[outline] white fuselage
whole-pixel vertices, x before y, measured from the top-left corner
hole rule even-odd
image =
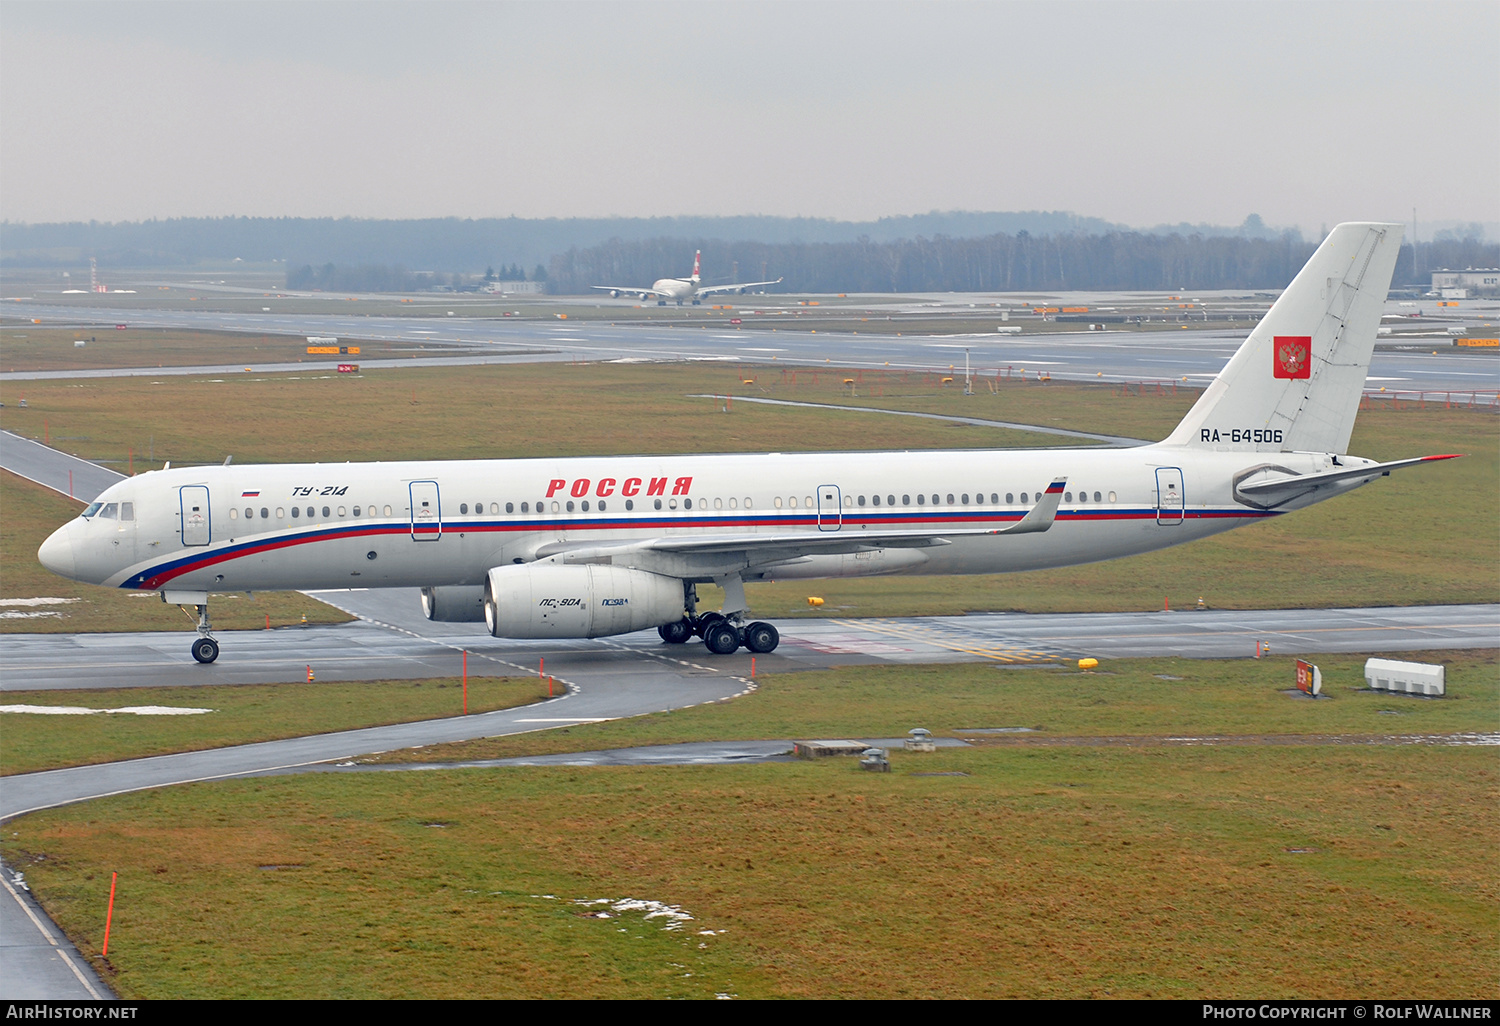
[[[1035,450],[726,455],[184,467],[139,475],[108,488],[92,516],[77,518],[53,533],[38,554],[48,568],[73,579],[138,590],[207,592],[364,587],[481,585],[492,567],[533,561],[580,545],[629,547],[643,539],[802,534],[822,538],[901,529],[955,537],[937,546],[805,554],[780,561],[742,552],[703,558],[630,550],[629,566],[692,581],[740,573],[746,580],[890,574],[971,574],[1040,569],[1121,557],[1193,540],[1317,501],[1311,497],[1265,510],[1234,499],[1233,478],[1266,462],[1263,455],[1154,445],[1122,450]],[[1067,493],[1049,530],[1018,536],[955,533],[1015,525],[1052,480],[1066,477]],[[1274,463],[1298,475],[1329,468],[1328,454],[1282,453]],[[1320,491],[1318,500],[1358,487],[1352,482]]]
[[[672,278],[656,280],[652,286],[653,291],[659,294],[663,299],[680,301],[692,299],[696,295],[698,287],[696,282],[690,279]]]

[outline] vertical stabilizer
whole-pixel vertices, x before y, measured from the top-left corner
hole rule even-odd
[[[1232,451],[1266,452],[1289,451],[1346,453],[1403,234],[1402,224],[1344,223],[1332,231],[1165,443]]]
[[[700,272],[701,250],[695,252],[695,256],[691,280],[692,282],[696,283],[700,281]]]

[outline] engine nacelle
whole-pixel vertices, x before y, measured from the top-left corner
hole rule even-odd
[[[426,587],[421,589],[421,601],[424,614],[428,620],[438,622],[481,622],[485,621],[484,604],[485,587],[481,586],[454,586]]]
[[[534,563],[494,567],[488,574],[484,600],[484,618],[493,637],[522,639],[589,638],[629,633],[677,621],[684,616],[684,587],[679,579],[611,565],[570,565]]]

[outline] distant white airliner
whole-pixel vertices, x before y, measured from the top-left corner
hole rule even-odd
[[[596,285],[590,288],[609,292],[612,297],[633,296],[643,299],[654,296],[658,301],[658,305],[664,305],[670,300],[680,305],[687,299],[693,305],[698,305],[701,297],[718,293],[743,292],[750,289],[779,284],[783,278],[770,281],[713,286],[701,286],[700,281],[701,251],[696,251],[692,274],[690,278],[667,278],[656,280],[650,288],[618,286]]]
[[[211,663],[220,653],[208,620],[209,592],[419,586],[426,615],[436,621],[483,622],[496,638],[586,638],[655,628],[668,644],[699,636],[713,653],[773,651],[779,638],[772,624],[747,621],[744,581],[899,574],[974,574],[1058,567],[1152,551],[1286,513],[1354,489],[1391,471],[1448,456],[1415,457],[1386,463],[1345,455],[1402,236],[1402,225],[1355,223],[1337,226],[1168,438],[1139,448],[702,455],[190,467],[146,473],[116,484],[40,546],[39,559],[51,571],[79,581],[160,593],[164,601],[198,607],[199,629],[192,656]],[[726,590],[723,612],[698,612],[695,586],[711,581]]]

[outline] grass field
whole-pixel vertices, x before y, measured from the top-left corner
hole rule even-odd
[[[0,366],[7,372],[106,368],[165,367],[309,361],[325,364],[336,357],[308,355],[306,337],[144,328],[115,329],[108,325],[69,329],[50,328],[34,325],[0,327]],[[356,341],[361,353],[343,358],[353,363],[363,359],[410,355],[424,350],[418,342]],[[86,343],[82,348],[74,344],[80,340]]]
[[[341,379],[333,375],[27,382],[28,409],[0,408],[0,426],[40,438],[43,430],[83,457],[146,466],[142,452],[183,463],[256,462],[505,457],[687,451],[769,451],[1012,447],[1057,444],[1057,436],[854,412],[736,404],[724,415],[720,403],[693,395],[727,393],[963,415],[1147,438],[1163,437],[1197,393],[1138,396],[1110,386],[1006,384],[967,398],[932,375],[691,364],[422,369]],[[1469,452],[1468,458],[1400,473],[1332,502],[1185,547],[1103,564],[1013,575],[954,578],[905,577],[749,586],[747,593],[757,616],[954,614],[974,610],[1097,611],[1160,609],[1163,602],[1237,608],[1500,601],[1500,541],[1494,497],[1500,493],[1500,418],[1489,412],[1408,407],[1366,409],[1357,422],[1351,451],[1380,459],[1446,452]],[[35,610],[59,617],[0,619],[0,631],[179,630],[189,622],[173,607],[64,581],[40,568],[33,555],[47,533],[73,515],[77,505],[6,474],[0,477],[0,598],[77,597],[83,602]],[[345,615],[309,598],[263,595],[214,600],[215,626],[227,630],[301,622],[343,620]],[[808,610],[809,594],[826,599],[821,611]],[[4,385],[6,401],[21,385]],[[851,397],[843,378],[857,379]]]
[[[1353,658],[1324,659],[1326,702],[1282,695],[1289,663],[1119,662],[1094,675],[965,667],[800,674],[763,681],[761,691],[731,703],[533,738],[558,747],[659,738],[834,735],[1018,724],[1089,735],[1149,733],[1159,740],[1131,745],[987,745],[920,756],[893,752],[890,775],[859,773],[852,760],[728,767],[510,769],[263,778],[149,791],[31,815],[8,825],[0,850],[122,997],[1029,997],[1494,998],[1500,961],[1500,777],[1493,748],[1349,744],[1162,745],[1163,734],[1493,732],[1500,693],[1494,653],[1453,656],[1448,701],[1383,697],[1351,691]],[[644,909],[598,902],[657,901],[693,916],[676,931]],[[108,962],[99,957],[111,871],[120,871]]]
[[[977,744],[990,743],[982,736],[964,734],[964,728],[1035,728],[1034,738],[1154,736],[1166,731],[1179,735],[1330,735],[1437,734],[1500,731],[1500,664],[1495,650],[1407,653],[1400,658],[1445,663],[1450,696],[1443,702],[1417,701],[1363,692],[1363,655],[1316,656],[1330,700],[1309,701],[1287,696],[1296,661],[1286,657],[1251,660],[1141,659],[1106,661],[1098,672],[1080,672],[1070,666],[1007,667],[981,663],[951,665],[859,667],[762,677],[756,692],[732,702],[550,731],[388,752],[368,760],[373,763],[464,761],[712,740],[831,737],[895,737],[919,725],[942,737],[962,736]]]
[[[207,714],[146,716],[130,714],[59,715],[55,714],[4,714],[4,736],[0,751],[0,775],[120,760],[459,715],[463,712],[463,681],[459,678],[438,679],[365,682],[4,692],[0,704],[81,707],[99,709],[150,706],[212,709]],[[473,676],[468,679],[468,710],[472,714],[537,702],[547,696],[547,686],[534,678],[492,678]]]

